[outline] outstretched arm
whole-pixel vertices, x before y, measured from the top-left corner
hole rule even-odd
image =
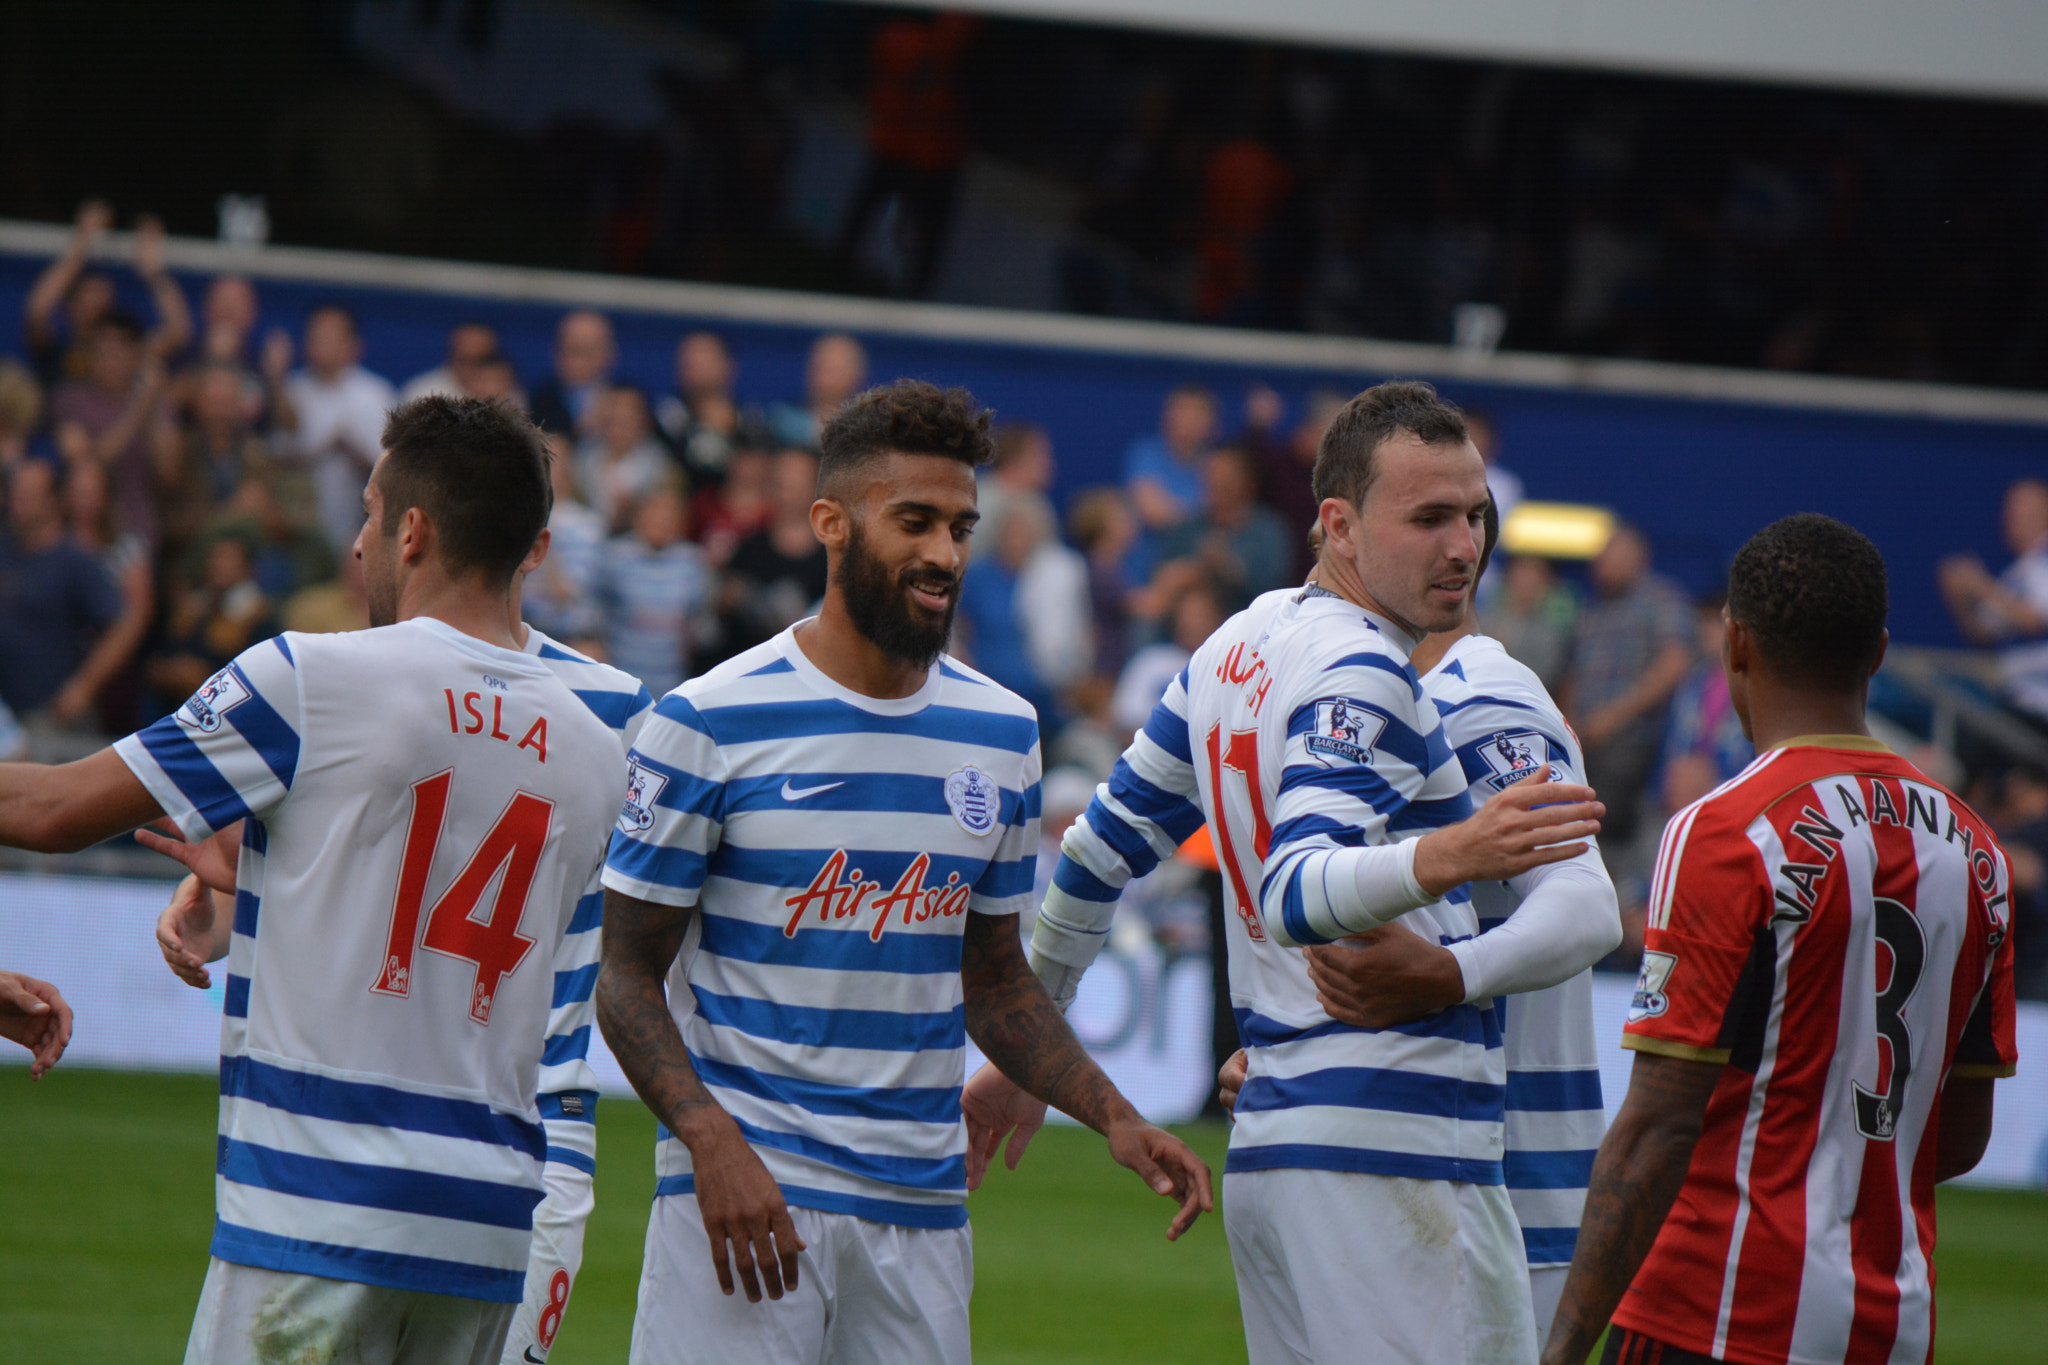
[[[798,1254],[806,1246],[796,1233],[780,1191],[730,1115],[718,1103],[695,1072],[666,1000],[665,981],[696,907],[659,904],[607,890],[595,1006],[600,1029],[635,1090],[663,1124],[690,1149],[697,1199],[711,1244],[713,1262],[723,1293],[734,1293],[733,1264],[750,1302],[759,1302],[764,1281],[769,1299],[779,1299],[797,1284]]]
[[[1575,1253],[1542,1360],[1544,1365],[1582,1365],[1650,1249],[1683,1184],[1708,1101],[1722,1073],[1721,1065],[1638,1051],[1625,1100],[1596,1157]]]
[[[58,766],[25,763],[0,764],[0,845],[48,853],[74,852],[162,817],[164,809],[111,747],[82,760]]]
[[[72,1035],[73,1011],[55,987],[44,981],[0,969],[0,1036],[20,1044],[32,1054],[30,1078],[40,1080],[60,1059]]]
[[[1109,1140],[1112,1156],[1147,1182],[1157,1193],[1177,1199],[1181,1206],[1168,1231],[1169,1240],[1177,1239],[1200,1213],[1214,1209],[1209,1168],[1183,1143],[1143,1119],[1085,1051],[1024,956],[1015,916],[969,912],[963,947],[962,973],[967,1031],[994,1066],[1023,1089],[1100,1132]]]

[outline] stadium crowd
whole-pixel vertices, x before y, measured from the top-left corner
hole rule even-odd
[[[677,340],[673,388],[657,395],[615,378],[619,348],[603,314],[576,310],[560,319],[549,373],[519,375],[489,325],[456,321],[443,365],[413,377],[380,375],[347,308],[317,307],[296,337],[265,326],[257,286],[239,274],[214,277],[194,306],[163,265],[161,225],[142,219],[134,264],[152,305],[143,318],[118,306],[115,281],[88,261],[110,213],[86,204],[69,249],[41,275],[28,299],[18,354],[0,346],[0,470],[6,502],[0,541],[0,756],[75,757],[165,714],[248,645],[281,631],[350,631],[368,620],[353,543],[386,415],[397,400],[439,393],[518,403],[545,429],[555,456],[551,553],[522,590],[527,617],[545,632],[640,678],[656,696],[808,615],[826,590],[826,557],[809,523],[821,422],[870,380],[861,343],[842,333],[816,338],[800,395],[749,396],[720,336],[695,330]],[[1324,429],[1347,395],[1319,391],[1296,413],[1272,390],[1255,386],[1238,405],[1188,385],[1165,394],[1156,431],[1134,434],[1116,477],[1075,493],[1062,516],[1051,499],[1056,453],[1044,430],[1015,420],[997,432],[997,461],[982,477],[977,553],[963,587],[953,651],[1035,705],[1046,735],[1045,875],[1062,835],[1194,648],[1256,595],[1299,580],[1309,567],[1310,473]],[[1610,966],[1632,971],[1663,819],[1740,771],[1750,758],[1720,665],[1721,600],[1695,601],[1656,569],[1650,540],[1626,524],[1580,576],[1540,557],[1506,554],[1481,591],[1486,628],[1557,695],[1585,745],[1589,778],[1609,807],[1603,841],[1630,933]],[[2048,483],[2021,481],[2003,514],[2011,567],[1995,578],[1974,555],[1946,561],[1940,586],[1968,636],[2002,651],[2014,714],[2048,725]],[[1931,769],[1962,782],[2008,842],[2021,891],[2020,992],[2048,998],[2048,773],[2027,765],[1972,770],[1922,752]],[[1483,414],[1472,422],[1504,518],[1524,493]],[[1185,898],[1160,897],[1154,931],[1207,946]]]

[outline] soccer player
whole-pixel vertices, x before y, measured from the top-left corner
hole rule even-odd
[[[1591,965],[1616,948],[1622,933],[1616,894],[1596,850],[1535,870],[1511,882],[1476,881],[1470,888],[1481,934],[1445,949],[1413,934],[1382,929],[1340,945],[1308,949],[1309,970],[1325,1009],[1342,1022],[1374,1028],[1406,1024],[1458,1004],[1493,997],[1501,1028],[1507,1074],[1504,1175],[1527,1255],[1537,1341],[1547,1335],[1573,1251],[1591,1165],[1605,1128],[1592,1009]],[[1585,770],[1576,738],[1538,678],[1479,629],[1472,607],[1454,629],[1429,636],[1411,657],[1441,718],[1447,745],[1459,760],[1475,809],[1546,763],[1556,778],[1572,782]],[[1483,577],[1497,534],[1497,520],[1489,506],[1486,544],[1475,579]]]
[[[538,1365],[545,1360],[563,1321],[581,1260],[585,1228],[594,1203],[596,1079],[588,1064],[602,919],[601,866],[593,866],[583,895],[555,953],[552,1010],[543,1047],[537,1101],[546,1135],[545,1197],[535,1209],[524,1296],[506,1339],[501,1365]],[[202,844],[185,844],[143,829],[137,837],[187,864],[195,873],[180,885],[156,926],[159,946],[172,971],[198,989],[211,984],[205,964],[227,956],[231,946],[235,867],[233,847],[221,850],[225,835]],[[523,653],[543,662],[618,738],[623,757],[654,704],[647,688],[629,674],[574,651],[515,617],[509,631]],[[523,579],[545,559],[551,538],[545,529],[510,587],[511,602],[520,603]],[[201,877],[211,877],[212,896],[200,897]]]
[[[631,1356],[638,1365],[755,1360],[937,1365],[968,1361],[971,1272],[960,1097],[966,1037],[1023,1086],[1107,1136],[1112,1156],[1180,1205],[1169,1238],[1212,1205],[1207,1168],[1180,1142],[1142,1119],[1082,1049],[1025,959],[1015,918],[1032,891],[1041,769],[1036,719],[1025,702],[944,655],[976,515],[975,468],[990,458],[989,417],[966,393],[905,380],[861,394],[825,425],[812,525],[830,557],[830,584],[820,612],[660,699],[633,752],[627,799],[609,857],[598,1017],[614,1054],[663,1127]]]
[[[1395,923],[1437,945],[1471,939],[1479,927],[1464,882],[1507,879],[1587,855],[1601,809],[1588,787],[1546,779],[1547,761],[1472,814],[1466,779],[1409,659],[1426,633],[1460,625],[1477,572],[1489,499],[1483,466],[1460,414],[1424,383],[1386,383],[1355,397],[1329,426],[1313,475],[1323,539],[1310,585],[1263,595],[1202,645],[1068,837],[1033,940],[1033,965],[1064,1001],[1099,947],[1121,886],[1155,866],[1206,820],[1225,873],[1232,1000],[1250,1059],[1225,1171],[1226,1221],[1252,1362],[1526,1362],[1536,1351],[1522,1238],[1502,1183],[1502,1115],[1505,1075],[1492,1003],[1465,999],[1420,1022],[1372,1030],[1335,1021],[1319,1004],[1302,949]],[[1037,1116],[998,1079],[982,1073],[967,1088],[973,1139],[984,1162],[1006,1128]]]
[[[1666,827],[1652,888],[1644,960],[1622,1041],[1637,1052],[1628,1093],[1595,1163],[1578,1247],[1543,1360],[1578,1365],[1613,1316],[1605,1360],[1653,1364],[1929,1361],[1933,1347],[1934,1186],[1975,1166],[1991,1133],[1993,1079],[2016,1066],[2009,864],[1986,825],[1959,800],[1867,734],[1866,685],[1886,651],[1887,572],[1875,545],[1843,523],[1808,513],[1772,523],[1747,542],[1731,566],[1723,653],[1733,705],[1760,756],[1738,776],[1676,815]]]
[[[168,814],[193,843],[240,822],[242,837],[224,1013],[218,1224],[186,1360],[207,1365],[352,1351],[368,1362],[495,1362],[522,1293],[547,1141],[534,1097],[555,986],[548,966],[571,923],[623,785],[625,762],[609,729],[510,634],[512,581],[547,521],[550,491],[541,436],[523,417],[489,401],[429,398],[398,408],[388,422],[357,545],[375,630],[332,636],[285,635],[247,650],[167,719],[67,767],[0,766],[0,842],[53,851],[75,849]]]

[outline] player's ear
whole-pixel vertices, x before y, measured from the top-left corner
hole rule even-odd
[[[1889,641],[1889,628],[1882,630],[1879,646],[1876,652],[1876,656],[1871,665],[1868,676],[1873,676],[1881,668],[1888,651]]]
[[[809,514],[812,531],[821,544],[833,551],[842,549],[851,536],[852,512],[844,503],[833,497],[820,497],[812,503]]]
[[[1357,531],[1357,513],[1350,503],[1340,498],[1330,497],[1323,500],[1318,509],[1318,527],[1322,533],[1323,542],[1336,557],[1347,560],[1355,557],[1354,541]]]
[[[1731,677],[1748,675],[1754,658],[1754,637],[1748,626],[1737,620],[1730,618],[1725,621],[1725,636],[1723,652],[1724,668]]]
[[[424,561],[433,549],[432,523],[422,509],[415,506],[406,509],[399,522],[397,539],[398,559],[401,564],[416,565]]]
[[[519,568],[519,574],[529,574],[538,569],[545,560],[551,545],[551,530],[544,526]]]

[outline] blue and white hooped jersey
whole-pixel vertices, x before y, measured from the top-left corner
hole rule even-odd
[[[1029,902],[1038,843],[1040,760],[1036,715],[1020,697],[943,657],[917,694],[894,701],[861,696],[832,681],[803,654],[791,628],[661,698],[638,741],[603,880],[609,889],[657,903],[698,908],[668,983],[670,1005],[699,1076],[739,1125],[791,1204],[905,1226],[954,1227],[965,1225],[965,1133],[960,1110],[966,1043],[960,970],[966,913],[1014,914]],[[657,1149],[657,1196],[694,1191],[689,1151],[663,1129]]]
[[[1497,999],[1506,1056],[1505,1177],[1532,1266],[1566,1265],[1572,1258],[1594,1157],[1606,1128],[1593,1023],[1591,969],[1548,989]],[[1444,732],[1462,767],[1475,806],[1549,762],[1556,780],[1583,782],[1584,761],[1575,736],[1533,672],[1512,658],[1490,637],[1471,634],[1453,643],[1440,663],[1421,680],[1442,717]],[[1478,883],[1471,890],[1482,933],[1501,923],[1520,902],[1517,893],[1505,883]]]
[[[627,765],[616,736],[535,657],[483,643],[433,619],[417,618],[391,627],[336,635],[284,635],[249,648],[172,715],[117,743],[116,751],[191,840],[246,819],[227,972],[214,1256],[261,1268],[502,1302],[520,1301],[548,1142],[535,1097],[555,989],[554,959],[600,857]]]
[[[1394,626],[1320,590],[1289,589],[1262,595],[1199,648],[1065,841],[1055,883],[1071,896],[1099,902],[1114,900],[1128,880],[1149,871],[1207,819],[1225,881],[1232,1002],[1250,1064],[1237,1106],[1225,1171],[1306,1168],[1501,1184],[1504,1071],[1495,1013],[1467,1004],[1400,1028],[1367,1031],[1333,1020],[1320,1008],[1298,946],[1340,938],[1322,881],[1332,852],[1388,844],[1464,818],[1471,812],[1465,782],[1408,659],[1410,644]],[[1452,943],[1477,933],[1474,911],[1462,889],[1404,916],[1402,922],[1433,941]]]
[[[587,1062],[594,1025],[594,987],[600,960],[603,890],[602,849],[555,956],[553,998],[538,1080],[538,1105],[547,1136],[547,1159],[595,1175],[597,1081]],[[629,751],[654,703],[646,687],[630,674],[576,652],[529,625],[525,653],[541,661],[615,734],[622,755]]]

